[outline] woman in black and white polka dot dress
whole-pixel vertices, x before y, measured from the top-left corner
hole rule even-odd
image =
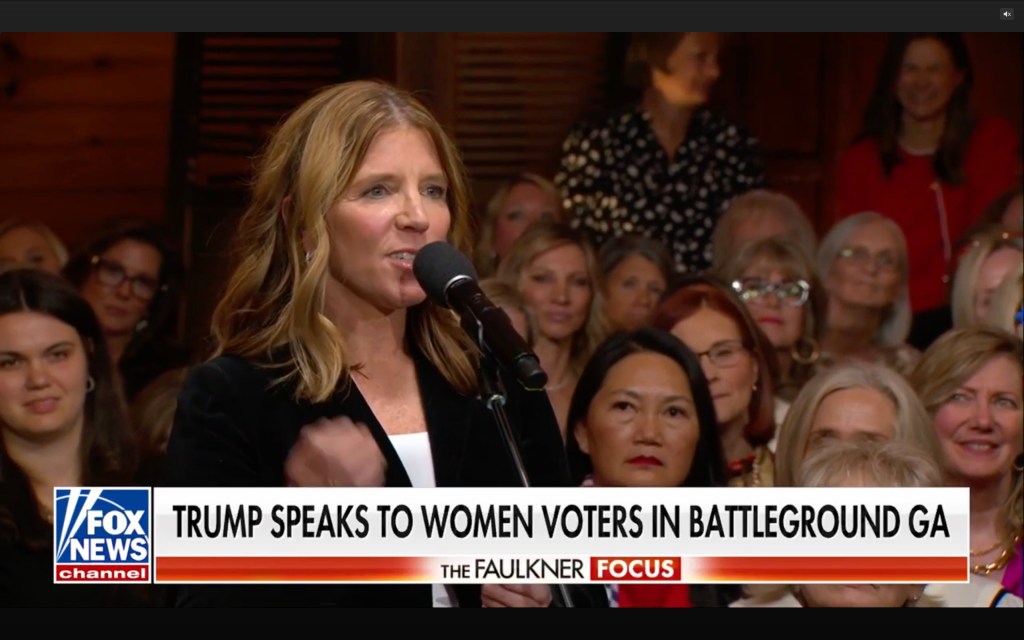
[[[662,240],[672,253],[678,272],[703,271],[711,264],[711,235],[717,220],[731,198],[764,185],[764,170],[755,139],[740,126],[706,108],[709,93],[719,74],[717,58],[720,37],[713,33],[634,33],[629,52],[627,79],[644,89],[641,101],[598,122],[574,126],[563,144],[561,168],[555,178],[571,214],[573,226],[587,233],[598,247],[611,238],[635,232]]]

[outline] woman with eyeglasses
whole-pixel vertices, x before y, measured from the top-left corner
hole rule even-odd
[[[827,306],[820,339],[822,352],[818,363],[822,368],[849,361],[876,362],[890,367],[905,375],[913,368],[921,354],[906,342],[911,326],[911,315],[906,240],[899,226],[892,220],[876,212],[863,212],[840,221],[828,232],[820,245],[818,257],[818,272],[827,295]]]
[[[130,221],[116,224],[111,230],[106,230],[68,262],[63,274],[77,287],[92,307],[103,329],[110,357],[121,379],[121,385],[127,400],[131,401],[145,386],[164,372],[188,364],[188,355],[175,339],[174,322],[177,312],[177,297],[181,269],[174,254],[166,245],[159,231],[141,223]]]
[[[663,300],[654,314],[653,325],[678,337],[697,355],[711,391],[722,448],[726,459],[730,486],[772,486],[774,476],[773,441],[776,426],[774,384],[778,366],[772,345],[750,316],[744,304],[730,286],[709,275],[686,277],[674,292]]]
[[[720,274],[722,279],[730,284],[747,306],[749,313],[774,347],[779,364],[779,376],[776,393],[780,400],[777,404],[776,420],[780,423],[784,415],[784,409],[793,399],[805,382],[814,375],[820,354],[818,330],[824,309],[824,294],[814,267],[798,244],[788,239],[773,237],[747,244],[723,264]]]

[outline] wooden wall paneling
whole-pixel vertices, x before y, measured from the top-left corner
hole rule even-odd
[[[745,127],[757,138],[766,169],[767,188],[781,192],[796,200],[813,221],[820,206],[822,181],[824,175],[822,149],[823,106],[822,75],[825,37],[818,33],[789,34],[782,40],[776,34],[754,33],[725,33],[719,61],[721,73],[710,102],[713,108]]]
[[[845,110],[845,105],[842,101],[843,77],[837,70],[842,68],[844,43],[841,34],[830,33],[822,34],[821,63],[819,67],[820,101],[820,113],[818,133],[820,140],[819,156],[821,173],[814,199],[814,209],[804,209],[813,223],[819,239],[824,235],[830,225],[833,213],[832,197],[835,187],[835,173],[833,169],[839,154],[846,144],[846,140],[841,138],[836,124]]]
[[[168,116],[165,109],[146,106],[94,106],[72,107],[56,106],[25,109],[3,109],[3,116],[0,120],[0,153],[7,149],[23,149],[31,147],[41,149],[75,146],[88,147],[123,144],[142,144],[165,149],[169,139]]]
[[[47,224],[72,247],[108,217],[132,216],[160,222],[164,215],[172,66],[174,37],[167,33],[4,33],[0,37],[0,217],[29,216]]]
[[[748,126],[757,133],[762,146],[768,154],[797,154],[816,157],[820,152],[821,95],[820,90],[824,35],[817,33],[795,33],[781,39],[774,34],[754,33],[748,35],[750,54],[745,80],[747,98],[746,113]]]
[[[174,34],[165,32],[114,33],[106,32],[20,32],[8,34],[23,58],[35,60],[60,61],[80,61],[84,59],[94,60],[101,64],[106,60],[148,60],[164,64],[168,62],[168,46],[173,44]]]
[[[561,144],[570,127],[582,117],[604,109],[606,105],[608,74],[606,55],[607,33],[460,33],[454,35],[453,57],[454,83],[452,87],[454,132],[472,179],[476,201],[482,206],[501,182],[522,171],[533,171],[551,178],[558,166]]]
[[[143,188],[161,192],[164,186],[167,160],[165,149],[158,145],[132,144],[70,147],[56,149],[31,147],[8,153],[0,153],[0,192],[33,190],[40,191],[139,189]],[[150,212],[151,219],[162,218],[163,211]]]
[[[41,221],[51,226],[72,251],[85,239],[94,233],[98,224],[108,218],[138,217],[148,212],[162,212],[165,207],[165,193],[161,190],[144,188],[138,189],[123,188],[105,189],[90,186],[82,189],[43,189],[0,191],[0,219],[10,216],[24,217]],[[0,157],[7,155],[0,150]]]
[[[22,108],[62,106],[71,107],[118,105],[167,106],[171,96],[170,81],[171,64],[128,61],[124,62],[112,61],[99,65],[86,61],[80,62],[26,62],[20,66],[18,77],[6,81],[7,104]]]
[[[1022,80],[1024,76],[1024,36],[1019,33],[969,33],[965,36],[971,56],[974,74],[973,105],[977,112],[1006,119],[1016,126],[1019,132],[1024,126],[1024,91]]]
[[[423,33],[396,33],[395,44],[396,56],[395,81],[397,86],[412,92],[428,107],[443,126],[454,136],[455,112],[454,69],[454,50],[456,34],[431,32]]]

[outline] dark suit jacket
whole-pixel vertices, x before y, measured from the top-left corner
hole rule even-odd
[[[266,370],[240,358],[224,356],[193,368],[183,388],[165,462],[167,486],[271,487],[284,486],[284,462],[302,427],[319,419],[345,415],[368,426],[387,460],[386,487],[411,487],[411,482],[386,433],[355,386],[322,404],[298,403],[292,397],[293,385],[271,386],[277,370]],[[460,395],[450,387],[435,367],[418,352],[414,356],[426,416],[437,487],[519,486],[518,476],[508,457],[492,414],[477,398]],[[430,585],[185,585],[169,588],[172,604],[179,606],[336,606],[431,607],[432,601]],[[523,460],[532,486],[570,486],[567,462],[554,413],[544,392],[527,392],[513,380],[505,376],[507,417],[518,433]],[[603,593],[590,588],[572,590],[576,606],[604,606]],[[455,586],[460,607],[480,606],[479,586]]]

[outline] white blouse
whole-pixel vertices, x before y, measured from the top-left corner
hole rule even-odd
[[[413,487],[420,488],[432,488],[436,486],[432,457],[428,433],[424,432],[388,436],[405,468]],[[433,584],[433,607],[452,607],[457,606],[456,599],[446,586],[442,584]]]

